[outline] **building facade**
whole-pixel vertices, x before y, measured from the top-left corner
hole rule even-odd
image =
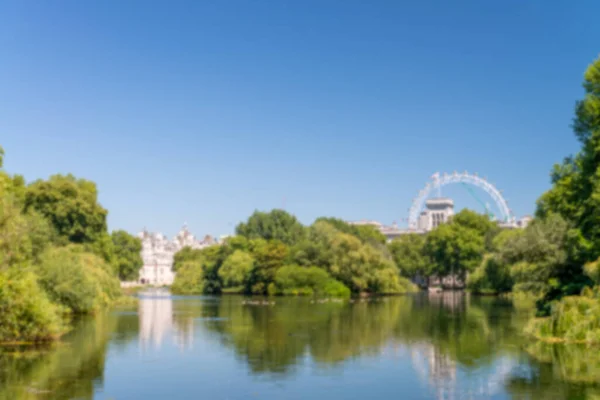
[[[172,284],[174,280],[175,274],[173,270],[173,265],[174,255],[180,250],[185,247],[189,247],[193,249],[200,249],[218,243],[212,237],[208,236],[201,240],[196,239],[188,230],[185,225],[171,241],[162,233],[150,233],[145,230],[137,235],[141,239],[142,245],[141,256],[143,261],[143,265],[140,271],[138,283],[159,286]]]

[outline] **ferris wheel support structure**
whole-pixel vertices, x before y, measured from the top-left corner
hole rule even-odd
[[[435,189],[440,197],[442,187],[447,185],[460,183],[474,186],[479,188],[486,192],[492,199],[499,210],[502,222],[509,223],[514,223],[515,219],[511,209],[509,208],[508,203],[499,190],[492,184],[485,179],[475,174],[470,174],[466,171],[462,173],[455,172],[451,174],[445,173],[444,174],[436,173],[431,177],[431,179],[413,200],[412,205],[409,211],[408,225],[410,229],[417,229],[419,215],[424,205],[426,200]]]

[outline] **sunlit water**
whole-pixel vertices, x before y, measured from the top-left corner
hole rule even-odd
[[[369,301],[319,303],[306,298],[275,298],[270,305],[245,305],[243,297],[157,297],[142,295],[138,309],[80,321],[72,332],[51,348],[0,348],[0,399],[145,399],[362,399],[600,399],[600,349],[577,346],[543,346],[529,341],[520,334],[528,313],[507,301],[493,298],[473,298],[457,293],[422,295],[383,298]]]

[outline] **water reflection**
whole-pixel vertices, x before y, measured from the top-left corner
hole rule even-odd
[[[460,293],[424,293],[419,295],[345,302],[312,303],[310,299],[278,298],[275,305],[249,305],[236,296],[222,298],[143,296],[136,309],[79,321],[75,329],[60,343],[44,348],[0,347],[0,400],[57,399],[85,399],[102,398],[103,390],[109,387],[114,398],[132,398],[127,385],[137,385],[134,398],[143,384],[145,399],[162,399],[158,389],[171,384],[166,374],[156,382],[146,379],[146,375],[168,370],[177,378],[210,362],[203,385],[197,385],[197,376],[177,380],[181,392],[194,399],[202,394],[254,390],[265,382],[274,382],[285,387],[302,378],[305,385],[292,398],[315,398],[311,387],[325,379],[331,385],[331,373],[355,377],[344,381],[339,393],[328,398],[356,398],[362,385],[372,391],[390,385],[398,391],[398,377],[407,377],[401,388],[404,398],[457,399],[508,398],[600,399],[600,352],[586,347],[549,345],[528,342],[520,333],[530,311],[515,308],[510,301],[493,298],[472,298]],[[219,380],[224,372],[233,368],[235,381],[224,387]],[[262,398],[280,398],[282,393],[265,391],[263,386]],[[220,373],[212,369],[222,364],[226,366]],[[148,358],[157,358],[159,363],[147,363]],[[121,382],[117,378],[125,375],[131,379]],[[362,366],[369,360],[373,362],[368,368]]]

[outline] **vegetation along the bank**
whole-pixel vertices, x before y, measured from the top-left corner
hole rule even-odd
[[[353,226],[334,218],[321,218],[306,228],[293,216],[282,210],[274,210],[268,213],[256,212],[246,222],[239,225],[236,230],[237,235],[229,239],[221,246],[214,246],[199,250],[184,249],[175,256],[176,279],[171,288],[173,292],[182,294],[205,293],[238,293],[264,295],[309,295],[347,297],[354,293],[389,294],[412,292],[417,290],[416,286],[400,275],[391,255],[385,244],[385,237],[372,226]]]
[[[55,175],[46,180],[39,180],[27,185],[22,175],[9,175],[2,169],[0,173],[0,342],[35,342],[55,339],[69,329],[69,320],[78,315],[96,313],[121,301],[122,297],[118,279],[135,279],[142,264],[139,240],[122,231],[108,233],[106,221],[107,211],[98,203],[96,185],[92,182],[71,176]],[[0,169],[5,154],[0,147]]]

